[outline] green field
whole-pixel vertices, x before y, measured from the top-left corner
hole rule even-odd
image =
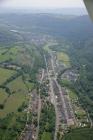
[[[27,64],[31,64],[31,57],[28,51],[26,50],[28,49],[22,46],[15,46],[14,44],[14,46],[7,49],[8,48],[2,48],[4,49],[0,48],[1,53],[0,51],[0,62],[8,61],[13,62],[15,62],[17,64],[24,64],[22,65]]]
[[[33,83],[26,81],[26,85],[28,89],[33,89],[34,85]]]
[[[50,52],[51,51],[49,47],[49,44],[47,44],[44,46],[44,50],[48,52]]]
[[[19,77],[13,81],[11,82],[7,85],[10,89],[12,93],[26,93],[27,91],[27,89],[23,81],[22,82],[22,77],[21,76]]]
[[[22,104],[26,99],[25,94],[16,93],[16,94],[11,95],[7,100],[5,104],[5,106],[3,110],[0,110],[0,118],[2,118],[6,117],[6,115],[13,112],[17,112],[17,110]]]
[[[13,70],[3,69],[5,68],[0,68],[0,85],[4,83],[5,81],[16,73],[17,72]]]
[[[63,140],[93,140],[93,129],[89,128],[80,128],[82,129],[77,129],[72,131],[72,132],[69,133],[64,136]]]
[[[50,42],[44,46],[44,50],[48,52],[52,51],[51,50],[49,47],[56,45],[58,44],[56,43]]]
[[[66,66],[70,66],[70,61],[69,57],[66,53],[62,52],[57,52],[57,58],[58,60],[63,62]]]
[[[0,118],[2,118],[6,116],[8,114],[13,112],[17,112],[17,110],[22,104],[22,103],[26,101],[26,96],[28,92],[28,91],[25,85],[22,80],[22,77],[21,76],[19,77],[13,81],[11,82],[7,85],[10,89],[10,90],[12,93],[8,98],[6,102],[5,101],[4,109],[2,110],[0,110]],[[1,97],[0,101],[3,101],[7,96],[7,94],[3,93],[5,94],[1,93],[1,95],[0,93]]]
[[[77,94],[73,91],[72,90],[68,90],[69,96],[71,99],[72,100],[77,100],[78,98]]]
[[[0,89],[0,104],[3,104],[4,100],[8,97],[8,95],[5,91],[4,89]]]
[[[48,132],[44,132],[42,136],[41,140],[52,140],[51,135],[52,134]]]
[[[0,62],[8,60],[14,60],[16,58],[18,51],[19,48],[15,47],[11,48],[6,49],[8,48],[2,48],[4,49],[0,48],[1,53],[0,51]]]

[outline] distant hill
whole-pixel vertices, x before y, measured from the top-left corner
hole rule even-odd
[[[54,14],[69,15],[79,15],[77,16],[83,15],[87,15],[87,12],[85,8],[79,8],[75,7],[77,8],[40,8],[42,9],[38,8],[38,9],[33,8],[29,8],[25,9],[27,8],[23,9],[14,9],[10,8],[12,9],[7,8],[7,9],[2,8],[0,9],[0,13],[25,13],[23,14],[28,13],[43,13]]]
[[[19,36],[19,35],[13,33],[13,32],[6,29],[1,29],[0,27],[0,46],[7,45],[7,46],[13,44],[17,42],[21,39]]]
[[[0,17],[3,21],[4,22],[7,24],[19,27],[24,30],[29,31],[37,32],[42,33],[46,33],[54,36],[59,37],[63,36],[68,38],[69,39],[73,40],[73,39],[77,40],[78,39],[86,39],[92,37],[93,37],[93,24],[89,18],[88,16],[66,16],[51,14],[1,14]]]

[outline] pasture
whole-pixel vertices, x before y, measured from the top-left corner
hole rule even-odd
[[[23,81],[21,76],[17,78],[11,82],[7,85],[11,91],[11,92],[15,94],[16,93],[27,93],[27,89]]]
[[[8,96],[8,95],[5,91],[5,90],[0,88],[0,104],[4,104],[3,103]]]
[[[17,94],[10,95],[10,96],[7,100],[5,104],[5,106],[3,110],[0,110],[0,118],[2,118],[6,117],[6,115],[11,113],[14,112],[14,113],[18,111],[17,110],[22,104],[26,99],[26,98],[25,94],[19,93],[15,93]]]
[[[16,71],[3,68],[0,68],[0,85],[2,85],[5,81],[16,73]]]

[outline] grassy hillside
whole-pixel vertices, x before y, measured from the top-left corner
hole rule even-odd
[[[71,16],[61,16],[54,14],[56,15],[50,14],[20,14],[22,15],[16,14],[17,15],[9,14],[3,14],[5,15],[0,15],[0,18],[4,20],[3,21],[7,22],[11,25],[17,25],[15,26],[19,27],[24,30],[28,31],[30,30],[37,33],[46,33],[54,36],[59,37],[63,36],[71,40],[73,40],[73,39],[77,41],[79,39],[86,39],[93,36],[93,25],[91,21],[88,16],[83,16],[71,18],[68,18]]]

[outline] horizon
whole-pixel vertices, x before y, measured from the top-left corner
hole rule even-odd
[[[85,6],[82,0],[74,0],[76,1],[72,0],[68,1],[69,0],[56,0],[58,1],[54,0],[33,0],[35,1],[31,0],[19,0],[21,1],[17,0],[13,0],[11,1],[9,0],[5,0],[4,2],[3,0],[0,6],[4,8],[15,8],[13,9],[18,8],[19,10],[19,8],[23,9],[21,8],[33,8],[31,7],[36,8],[41,8],[39,9],[44,8],[67,8],[74,7],[72,8],[76,7],[81,8],[85,8]]]
[[[88,14],[86,9],[82,7],[66,7],[62,8],[58,7],[60,8],[57,7],[53,8],[55,7],[50,8],[52,7],[45,8],[41,7],[40,9],[40,7],[36,8],[37,7],[33,7],[25,8],[27,7],[22,8],[24,7],[18,8],[20,7],[13,8],[15,7],[8,8],[2,7],[1,9],[0,7],[0,11],[1,15],[3,13],[25,13],[23,14],[28,13],[38,13],[36,14],[41,13],[42,15],[42,13],[47,14],[51,13],[49,14],[55,14],[70,15],[81,15],[79,16],[83,15],[87,15]]]

